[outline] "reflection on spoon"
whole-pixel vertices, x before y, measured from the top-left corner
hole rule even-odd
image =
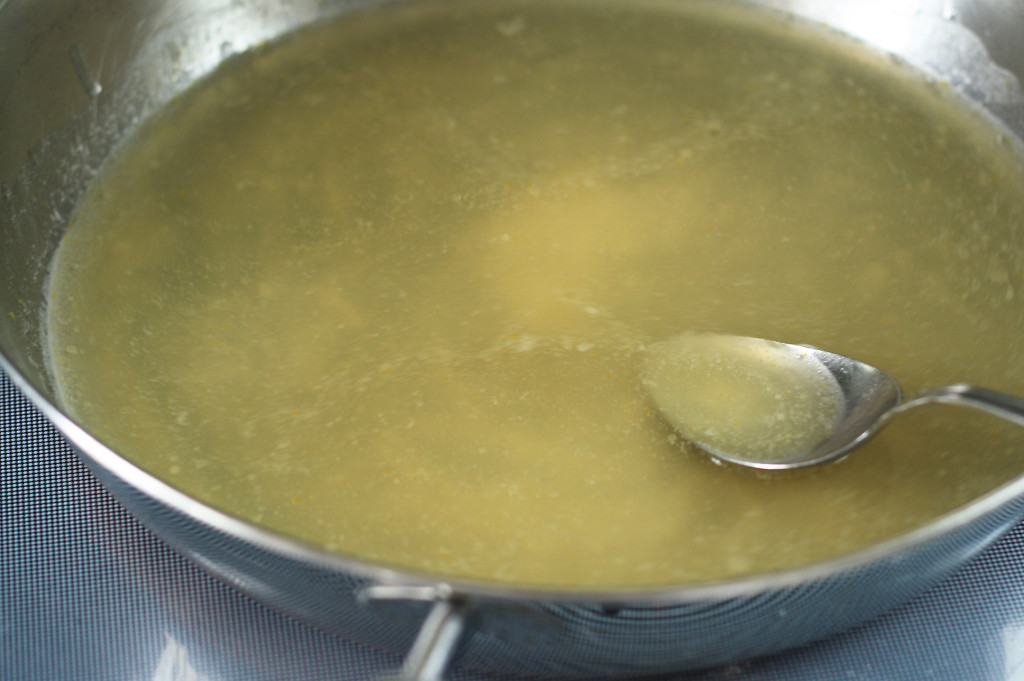
[[[642,382],[663,416],[682,436],[721,460],[765,470],[807,467],[838,460],[875,434],[895,414],[923,404],[942,402],[976,408],[1024,426],[1024,400],[982,388],[958,384],[926,391],[903,403],[898,383],[883,371],[853,359],[811,347],[747,337],[707,334],[684,334],[650,346],[641,370]]]

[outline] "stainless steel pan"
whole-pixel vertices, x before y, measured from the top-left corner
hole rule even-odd
[[[526,674],[576,676],[651,672],[712,665],[774,651],[828,635],[884,612],[943,578],[1024,517],[1024,477],[1013,481],[962,509],[906,535],[849,556],[804,568],[718,583],[681,585],[659,590],[585,592],[524,589],[513,586],[444,580],[326,553],[229,517],[189,498],[121,458],[60,412],[45,366],[41,329],[46,270],[74,205],[115,143],[141,120],[227,57],[302,25],[367,3],[341,0],[143,0],[136,1],[0,0],[0,366],[63,432],[95,474],[123,504],[164,539],[207,570],[271,606],[353,639],[410,653],[405,672],[411,678],[436,678],[456,656],[461,664]],[[919,67],[926,76],[944,80],[1002,124],[1008,144],[1024,138],[1024,6],[1011,0],[960,2],[953,0],[862,1],[766,0],[758,4],[847,33]]]

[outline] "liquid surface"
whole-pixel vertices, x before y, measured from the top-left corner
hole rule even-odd
[[[893,374],[908,391],[960,380],[1024,394],[1024,309],[1021,305],[1024,181],[1018,160],[940,87],[917,83],[894,65],[796,24],[727,9],[653,2],[550,3],[501,0],[355,14],[234,59],[140,130],[85,199],[54,263],[49,324],[55,371],[71,414],[132,461],[221,510],[345,554],[441,574],[538,585],[637,586],[723,578],[833,557],[918,526],[1021,473],[1021,435],[991,418],[936,407],[905,415],[849,460],[823,469],[769,475],[715,465],[685,445],[651,404],[639,374],[646,347],[687,331],[746,335],[813,345],[862,359]]]
[[[713,453],[720,453],[754,461],[778,461],[807,452],[830,436],[843,413],[843,393],[836,380],[805,353],[762,339],[711,334],[684,334],[649,346],[641,371],[642,380],[663,417],[687,440]]]

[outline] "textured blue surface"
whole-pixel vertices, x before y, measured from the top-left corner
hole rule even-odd
[[[166,547],[123,510],[89,474],[54,431],[0,373],[0,680],[206,681],[368,679],[400,664],[397,656],[348,642],[269,610],[204,573]],[[823,642],[765,658],[701,672],[665,677],[703,681],[906,680],[930,679],[956,681],[1024,679],[1024,528],[1020,526],[949,580],[891,614]],[[451,678],[480,681],[504,677],[456,671]]]

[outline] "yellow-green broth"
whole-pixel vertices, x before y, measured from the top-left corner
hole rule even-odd
[[[893,374],[908,391],[962,380],[1024,394],[1024,180],[1019,157],[941,84],[926,84],[893,62],[816,28],[738,8],[680,2],[441,2],[350,14],[232,59],[136,132],[85,198],[54,262],[48,322],[54,368],[69,413],[128,459],[204,502],[254,523],[351,556],[447,575],[538,585],[592,587],[662,585],[777,569],[840,555],[919,526],[1016,476],[1024,469],[1021,434],[987,416],[939,407],[908,413],[843,463],[772,476],[716,465],[680,439],[652,406],[638,373],[646,345],[690,331],[739,334],[814,345],[870,362]]]

